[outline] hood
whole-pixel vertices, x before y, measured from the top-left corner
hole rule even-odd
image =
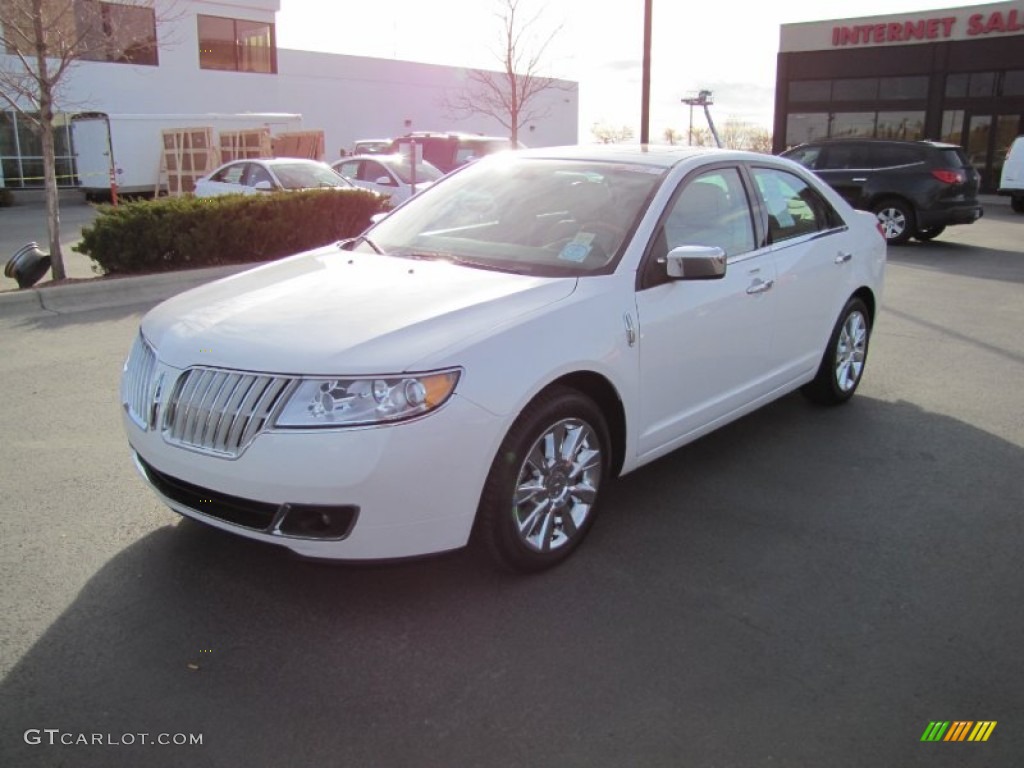
[[[440,261],[424,261],[349,252],[330,246],[260,267],[190,290],[155,307],[142,320],[142,330],[162,361],[177,368],[200,365],[285,374],[353,375],[399,373],[415,367],[417,361],[485,334],[572,294],[576,278],[540,278],[476,269]]]

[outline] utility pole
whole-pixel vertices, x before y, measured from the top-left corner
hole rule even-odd
[[[643,52],[642,89],[641,122],[640,131],[640,144],[645,145],[649,144],[650,110],[651,51],[652,23],[652,0],[645,0],[644,35]]]

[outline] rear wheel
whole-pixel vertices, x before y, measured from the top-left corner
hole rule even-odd
[[[1011,206],[1012,210],[1018,213],[1024,213],[1024,196],[1011,196]]]
[[[882,227],[886,242],[893,245],[903,244],[911,237],[916,230],[915,217],[912,207],[904,201],[896,199],[888,199],[882,201],[874,207],[873,211]]]
[[[945,225],[939,225],[931,227],[923,228],[918,230],[914,236],[917,240],[924,241],[930,241],[942,233],[946,227]]]
[[[599,493],[609,469],[610,439],[604,417],[593,401],[575,390],[559,387],[542,394],[525,409],[509,431],[494,461],[484,488],[478,513],[477,532],[493,557],[500,565],[519,571],[538,571],[561,562],[579,545],[592,525]]]
[[[836,405],[847,401],[852,397],[860,383],[868,351],[871,328],[870,314],[864,301],[858,298],[852,298],[847,302],[835,325],[815,378],[801,389],[804,395],[817,404]]]

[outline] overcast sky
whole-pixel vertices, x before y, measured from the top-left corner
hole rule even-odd
[[[730,118],[771,127],[780,24],[912,12],[983,4],[975,0],[953,3],[918,0],[794,0],[785,3],[726,0],[691,3],[674,0],[653,0],[651,138],[658,139],[669,126],[685,133],[690,111],[679,100],[705,88],[713,92],[712,116],[719,126]],[[282,0],[276,23],[279,47],[494,69],[501,66],[494,52],[500,47],[498,12],[503,6],[501,0],[381,0],[369,3]],[[617,0],[604,4],[590,0],[521,0],[520,8],[537,17],[533,28],[543,36],[560,27],[545,58],[545,74],[580,82],[580,141],[589,141],[592,123],[631,127],[639,136],[644,0]]]

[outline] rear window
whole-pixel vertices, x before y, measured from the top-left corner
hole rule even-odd
[[[940,164],[942,167],[959,168],[965,168],[969,166],[969,161],[964,151],[958,147],[950,147],[938,150]]]

